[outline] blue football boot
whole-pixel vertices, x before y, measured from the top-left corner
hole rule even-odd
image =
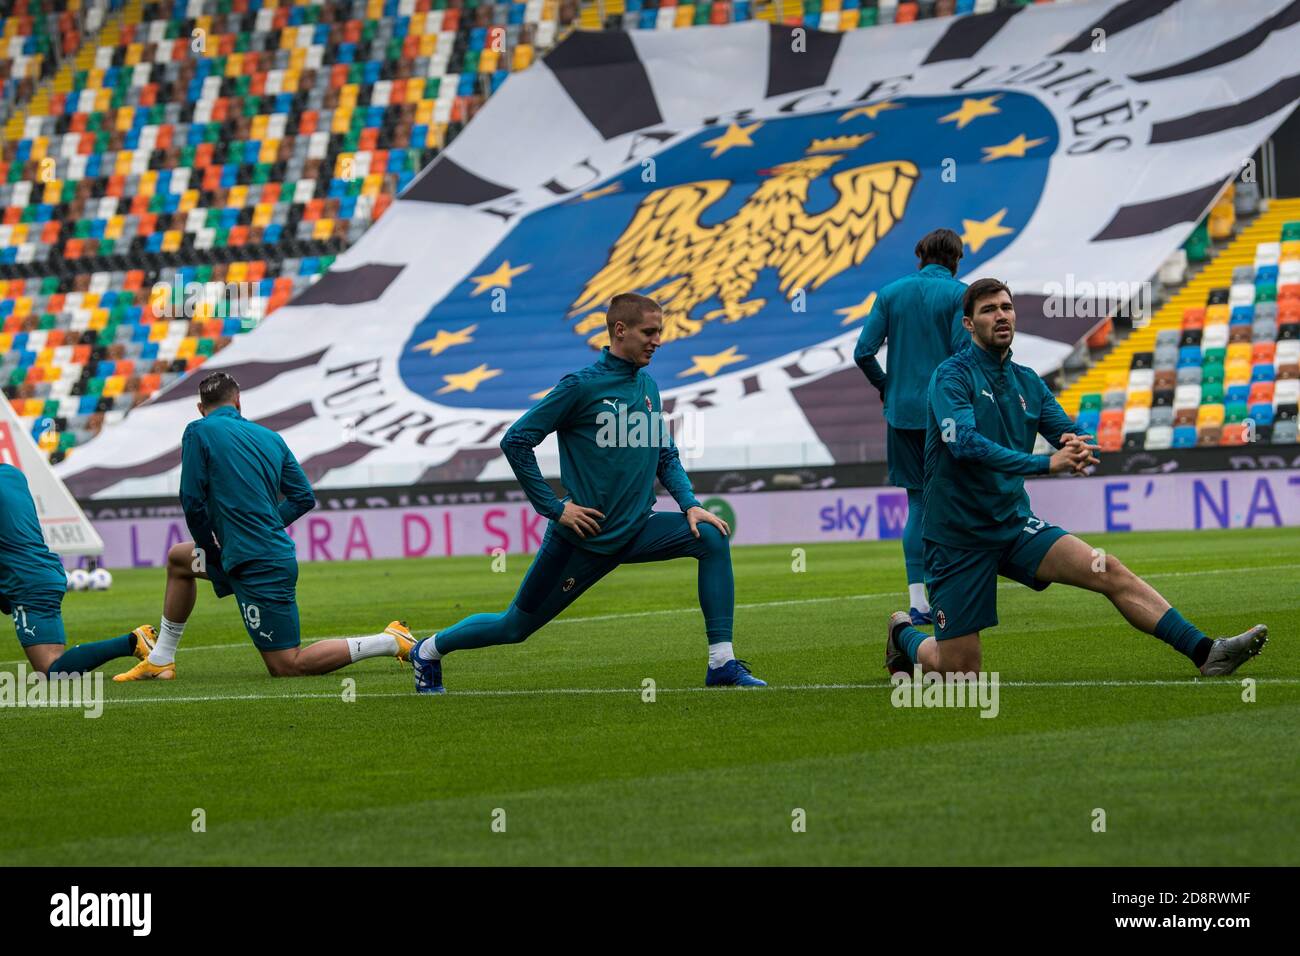
[[[917,627],[930,626],[933,624],[932,611],[928,610],[924,612],[918,611],[915,607],[911,607],[909,612],[912,625]]]
[[[763,687],[767,686],[766,682],[753,676],[747,662],[737,659],[732,659],[722,666],[715,668],[708,668],[706,675],[706,687],[738,686],[743,687]]]
[[[432,640],[431,636],[416,643],[409,653],[409,659],[413,666],[415,678],[415,689],[418,694],[442,694],[447,692],[443,684],[441,660],[424,660],[418,652],[425,640]]]

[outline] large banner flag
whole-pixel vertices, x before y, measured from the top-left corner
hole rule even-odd
[[[98,556],[104,552],[103,541],[65,485],[56,476],[42,453],[4,395],[0,393],[0,464],[11,465],[23,472],[30,490],[46,544],[56,554],[72,556]]]
[[[852,362],[853,346],[881,286],[916,269],[915,241],[934,227],[952,227],[966,243],[959,277],[998,276],[1018,293],[1017,358],[1045,374],[1104,317],[1090,303],[1104,290],[1139,290],[1300,99],[1300,3],[1293,0],[1097,0],[1030,7],[835,34],[757,23],[667,31],[575,33],[529,70],[512,76],[462,133],[318,284],[60,466],[71,488],[83,496],[143,496],[175,490],[180,438],[203,373],[224,368],[242,383],[245,415],[280,430],[316,482],[338,488],[509,477],[497,444],[508,425],[566,372],[589,363],[604,340],[604,309],[614,293],[639,290],[664,304],[665,342],[649,369],[662,388],[666,413],[692,425],[678,434],[690,469],[856,461],[879,449],[879,403]],[[557,460],[552,440],[538,455],[553,474]]]

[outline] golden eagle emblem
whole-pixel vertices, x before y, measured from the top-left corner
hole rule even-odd
[[[642,200],[627,228],[614,244],[604,267],[590,279],[570,310],[570,316],[582,316],[573,328],[594,346],[606,344],[604,307],[616,293],[641,289],[661,303],[664,317],[663,342],[696,335],[708,321],[736,322],[760,312],[767,300],[746,299],[763,268],[778,269],[780,291],[790,300],[801,290],[810,293],[844,270],[859,265],[902,217],[919,172],[912,162],[894,160],[842,170],[831,177],[839,199],[825,212],[810,214],[804,209],[811,183],[844,157],[828,150],[853,148],[867,136],[814,141],[804,157],[772,168],[734,216],[713,226],[702,226],[699,218],[733,186],[731,180],[704,180],[652,191]],[[721,306],[696,315],[694,310],[711,301]]]

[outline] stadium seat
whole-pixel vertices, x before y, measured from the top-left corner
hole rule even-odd
[[[1147,429],[1144,446],[1148,450],[1163,450],[1171,448],[1173,443],[1173,428],[1168,425],[1157,425],[1153,424]]]
[[[1240,181],[1236,183],[1236,191],[1234,203],[1237,219],[1252,216],[1259,212],[1261,195],[1258,183]]]
[[[1279,408],[1284,405],[1294,405],[1300,402],[1300,380],[1294,379],[1276,380],[1274,391],[1274,405]]]
[[[1176,286],[1181,284],[1186,276],[1188,265],[1188,257],[1185,249],[1179,247],[1162,263],[1158,274],[1160,282],[1167,286]]]
[[[1219,444],[1223,446],[1237,446],[1245,444],[1247,440],[1246,435],[1247,426],[1242,422],[1224,424],[1220,433]]]
[[[1122,425],[1123,433],[1146,432],[1151,422],[1151,410],[1149,406],[1131,406],[1125,412]]]
[[[1201,384],[1179,384],[1175,391],[1174,404],[1174,409],[1195,408],[1200,407],[1202,390]]]
[[[1273,424],[1275,416],[1273,404],[1269,401],[1266,402],[1251,404],[1248,411],[1248,417],[1258,425],[1266,426]]]
[[[1280,242],[1264,242],[1256,245],[1255,264],[1256,268],[1263,266],[1276,266],[1280,260],[1281,246]]]

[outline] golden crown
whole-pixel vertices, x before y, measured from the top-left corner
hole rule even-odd
[[[806,151],[808,154],[855,149],[874,136],[874,132],[860,135],[846,135],[821,139],[814,139]]]

